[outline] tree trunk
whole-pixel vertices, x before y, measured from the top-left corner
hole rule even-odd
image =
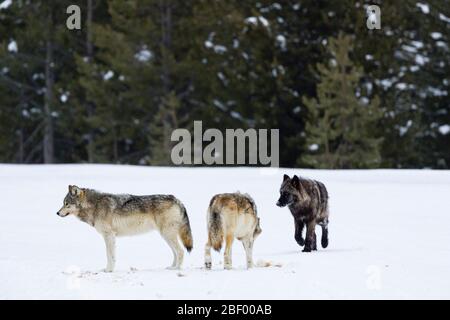
[[[160,0],[161,25],[161,29],[162,39],[161,37],[162,45],[162,59],[163,79],[164,93],[167,94],[170,92],[170,75],[169,58],[168,56],[171,49],[171,45],[172,39],[171,40],[172,18],[172,11],[171,4],[169,4],[164,0]]]
[[[328,133],[325,129],[325,137],[324,141],[325,153],[325,162],[327,166],[327,168],[334,169],[334,166],[333,161],[331,157],[330,150]],[[325,110],[324,118],[325,118],[324,122],[325,122],[327,127],[329,128],[331,124],[330,123],[327,110],[326,112]]]
[[[93,57],[93,52],[92,31],[93,9],[93,0],[87,0],[87,11],[86,34],[86,49],[87,59],[88,63],[92,63]],[[87,137],[88,141],[87,142],[87,148],[88,162],[93,163],[95,158],[94,153],[95,148],[94,147],[94,133],[92,128],[90,126],[89,131]],[[86,103],[87,115],[88,119],[92,119],[95,111],[93,103],[87,100]]]
[[[18,139],[18,149],[17,153],[16,160],[19,163],[23,163],[24,159],[24,136],[23,131],[24,133],[23,125],[20,125],[20,127],[17,131]],[[20,103],[19,105],[21,109],[24,107],[25,103],[24,93],[24,89],[22,88],[21,88],[20,93]]]
[[[118,143],[118,136],[115,125],[114,123],[113,126],[112,130],[113,136],[113,158],[114,163],[118,163],[119,156]]]
[[[24,161],[24,141],[23,132],[23,128],[21,127],[18,131],[18,149],[17,162],[19,163],[23,163]]]
[[[162,0],[160,2],[161,23],[162,59],[162,70],[164,94],[163,102],[161,104],[161,108],[165,108],[161,112],[163,124],[163,151],[165,164],[169,163],[171,144],[170,138],[173,128],[170,113],[171,113],[170,106],[171,81],[170,76],[170,62],[169,55],[172,48],[172,9],[170,1]]]
[[[47,31],[46,48],[45,71],[45,78],[46,88],[44,102],[44,124],[43,147],[43,162],[47,164],[54,162],[54,132],[52,114],[52,108],[54,97],[53,92],[54,80],[53,67],[54,69],[53,52],[53,22],[52,11],[50,11],[47,18]]]

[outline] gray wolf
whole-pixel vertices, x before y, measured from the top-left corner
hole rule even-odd
[[[183,204],[172,195],[152,195],[142,196],[109,194],[69,185],[69,190],[64,199],[63,207],[56,214],[61,217],[72,215],[94,227],[103,237],[106,245],[107,261],[105,272],[110,272],[114,270],[116,258],[115,251],[115,241],[116,237],[140,234],[156,229],[171,248],[174,256],[170,269],[178,269],[182,266],[184,252],[179,242],[179,237],[189,253],[192,249],[193,242],[189,220],[186,210]]]
[[[205,268],[210,269],[212,264],[211,255],[211,246],[217,251],[220,251],[225,238],[224,265],[225,269],[232,269],[232,245],[235,238],[242,242],[246,253],[247,263],[247,268],[251,268],[253,264],[252,254],[253,244],[256,238],[262,231],[260,227],[260,220],[257,216],[256,206],[254,201],[248,194],[234,193],[216,194],[211,200],[208,209],[207,217],[208,239],[205,248]]]
[[[288,206],[294,218],[295,228],[295,239],[300,246],[304,246],[303,252],[310,252],[317,249],[315,228],[317,223],[321,226],[322,230],[321,244],[324,249],[328,246],[328,224],[329,220],[328,193],[324,184],[318,181],[300,178],[295,175],[292,179],[287,175],[284,175],[280,190],[280,197],[277,202],[277,206],[282,207]],[[303,239],[302,232],[306,224],[306,241]]]

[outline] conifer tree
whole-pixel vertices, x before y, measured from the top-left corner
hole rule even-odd
[[[317,68],[320,81],[317,87],[317,98],[304,98],[303,101],[310,113],[306,127],[306,140],[309,146],[310,153],[304,157],[306,162],[313,167],[334,169],[341,168],[354,168],[377,167],[380,162],[379,148],[381,140],[373,134],[374,126],[380,118],[379,104],[377,96],[368,102],[367,97],[363,97],[359,85],[363,69],[352,62],[350,55],[353,45],[351,36],[341,34],[336,38],[330,38],[328,46],[331,58],[328,64],[318,64]]]

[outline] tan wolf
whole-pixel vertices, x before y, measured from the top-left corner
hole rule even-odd
[[[75,186],[69,186],[69,191],[65,197],[63,207],[57,212],[58,216],[65,217],[69,215],[73,215],[92,226],[103,236],[106,245],[107,261],[105,272],[113,272],[115,265],[115,237],[140,234],[157,229],[170,247],[174,256],[173,262],[170,269],[178,269],[182,266],[184,252],[179,242],[179,237],[189,253],[192,249],[193,242],[189,220],[185,207],[178,199],[171,195],[149,195],[145,196],[123,195],[117,195],[100,192]]]
[[[252,254],[253,244],[255,239],[262,231],[260,227],[260,220],[257,216],[256,206],[254,201],[248,194],[234,193],[226,193],[216,195],[211,199],[207,214],[208,240],[205,247],[205,268],[210,269],[212,264],[211,255],[211,246],[217,251],[220,251],[225,237],[225,242],[224,265],[225,269],[232,269],[232,245],[235,238],[242,241],[246,253],[247,263],[247,269],[253,266]]]

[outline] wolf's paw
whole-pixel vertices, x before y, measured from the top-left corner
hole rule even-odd
[[[180,270],[180,267],[178,266],[170,266],[165,269],[169,270]]]
[[[306,247],[301,251],[304,252],[311,252],[311,248],[310,247]]]
[[[212,263],[210,262],[205,262],[205,268],[209,270],[211,269],[212,265]]]
[[[296,243],[297,242],[299,246],[304,246],[305,244],[305,240],[302,238],[298,238],[300,239],[296,239]]]
[[[110,268],[109,267],[102,269],[101,272],[108,273],[112,273],[113,272],[113,268]]]
[[[322,238],[321,241],[322,248],[327,248],[328,244],[328,239],[326,239]]]
[[[224,267],[225,270],[231,270],[232,268],[232,266],[228,264],[225,264]]]

